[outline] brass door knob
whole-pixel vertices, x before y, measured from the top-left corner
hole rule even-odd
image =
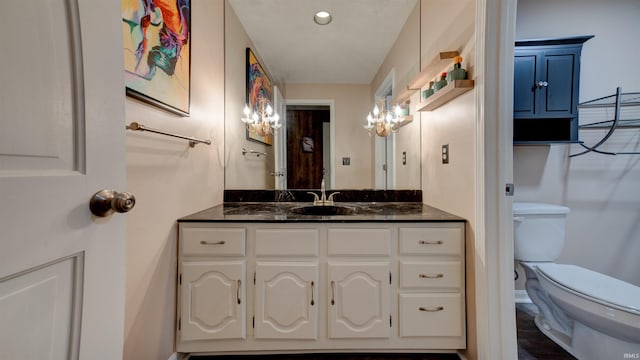
[[[107,217],[116,212],[121,213],[125,213],[131,210],[135,204],[135,198],[132,193],[124,192],[119,192],[109,189],[104,189],[95,193],[90,200],[90,210],[95,216],[102,217]]]

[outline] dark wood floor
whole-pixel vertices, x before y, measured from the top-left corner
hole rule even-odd
[[[531,304],[516,304],[516,316],[518,343],[518,360],[576,360],[573,357],[539,331],[533,322],[536,312],[535,306]],[[194,356],[189,358],[193,360],[315,360],[434,360],[461,360],[456,354],[337,354],[290,354],[247,356]]]
[[[541,333],[534,323],[534,318],[537,313],[537,309],[535,305],[521,303],[516,305],[516,321],[518,341],[518,360],[525,360],[551,359],[556,360],[576,360],[573,356],[568,353],[561,347]]]

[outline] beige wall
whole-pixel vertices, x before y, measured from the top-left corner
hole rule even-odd
[[[224,35],[225,47],[225,72],[226,76],[225,89],[225,118],[229,120],[225,124],[225,165],[225,184],[227,189],[273,189],[275,185],[274,177],[268,175],[274,170],[274,160],[273,147],[259,142],[247,140],[245,126],[240,120],[243,115],[242,111],[246,100],[246,47],[251,48],[265,70],[269,72],[269,65],[260,59],[260,55],[248,36],[232,7],[228,5],[225,8],[225,23],[226,30]],[[242,148],[267,153],[267,157],[242,156]],[[285,114],[279,114],[283,119]]]
[[[568,219],[567,241],[558,262],[571,263],[610,275],[636,285],[640,285],[640,262],[637,257],[640,251],[640,155],[627,155],[609,156],[592,153],[570,159],[567,155],[580,151],[580,146],[553,145],[536,147],[514,146],[514,178],[516,186],[515,201],[539,201],[563,204],[572,209]],[[640,92],[640,76],[636,69],[640,61],[638,21],[640,17],[640,2],[632,0],[519,0],[518,6],[516,38],[520,39],[592,34],[596,36],[584,44],[581,65],[580,102],[612,94],[618,85],[626,92]],[[617,130],[602,149],[612,151],[640,151],[640,136],[637,129]],[[603,135],[602,131],[580,130],[580,139],[592,146]],[[594,117],[589,113],[580,111],[581,122]],[[640,117],[637,110],[634,118]]]
[[[419,113],[422,126],[422,186],[424,202],[467,219],[466,241],[467,297],[467,350],[464,355],[471,359],[477,358],[477,350],[475,322],[475,275],[473,271],[476,257],[474,245],[474,234],[476,227],[475,211],[476,167],[476,112],[475,91],[471,90],[434,111]],[[464,58],[463,67],[469,69],[469,78],[473,79],[475,75],[473,71],[475,44],[474,28],[475,20],[475,1],[471,0],[448,2],[445,8],[439,0],[422,0],[421,19],[421,62],[423,66],[431,62],[440,51],[459,50]],[[449,145],[450,159],[448,164],[441,164],[441,147],[444,143]]]
[[[373,188],[373,179],[366,174],[372,174],[372,147],[373,139],[363,127],[366,121],[366,115],[370,110],[372,102],[370,98],[370,87],[366,85],[317,84],[286,84],[286,100],[334,100],[335,112],[335,152],[334,156],[335,172],[335,183],[331,187],[343,189],[356,189]],[[351,157],[350,166],[342,165],[342,157]]]
[[[126,122],[137,121],[147,126],[190,136],[212,139],[212,146],[199,145],[191,149],[185,141],[153,134],[127,131],[126,145],[127,189],[137,197],[136,207],[127,215],[127,269],[124,360],[167,360],[173,352],[176,272],[176,219],[221,202],[223,193],[224,107],[223,10],[223,0],[192,0],[191,75],[191,117],[181,117],[128,98],[126,104]]]
[[[408,17],[406,22],[396,40],[372,81],[370,91],[370,101],[372,105],[376,92],[389,74],[394,72],[392,88],[395,95],[403,91],[414,76],[419,73],[420,65],[420,6],[418,2]],[[410,114],[414,115],[414,121],[404,126],[396,133],[392,135],[394,139],[393,163],[394,184],[393,189],[419,189],[421,185],[421,152],[420,133],[421,123],[415,113],[416,106],[419,101],[419,92],[416,92],[410,103]],[[403,164],[403,153],[406,154],[406,164]],[[372,156],[372,172],[375,161]]]

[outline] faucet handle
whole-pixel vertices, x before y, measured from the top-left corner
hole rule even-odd
[[[333,196],[340,193],[341,192],[334,192],[330,194],[327,201],[333,202],[334,200],[333,201]]]
[[[314,203],[320,200],[319,196],[316,193],[312,192],[307,192],[308,194],[312,194],[314,197]]]

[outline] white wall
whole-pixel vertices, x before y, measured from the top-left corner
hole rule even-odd
[[[474,233],[477,226],[475,214],[476,184],[476,111],[475,90],[471,90],[434,111],[419,113],[422,127],[422,189],[425,203],[465,218],[467,222],[466,236],[467,330],[468,345],[465,354],[469,359],[475,359],[478,355],[476,338],[475,281],[474,265],[476,260],[475,237]],[[464,58],[463,65],[469,72],[469,79],[475,79],[473,68],[475,49],[475,1],[469,0],[443,3],[438,0],[422,0],[421,19],[421,62],[423,67],[428,64],[442,51],[458,50]],[[445,144],[449,144],[450,157],[449,164],[441,164],[441,146]]]
[[[274,147],[254,141],[246,140],[246,127],[240,120],[243,115],[242,111],[246,100],[246,47],[251,48],[265,71],[269,72],[269,65],[262,61],[259,53],[251,41],[231,6],[227,5],[225,11],[225,73],[226,77],[225,88],[225,116],[226,120],[225,127],[226,146],[225,151],[225,185],[227,189],[273,189],[275,185],[275,178],[269,175],[274,169]],[[242,156],[242,148],[267,153],[267,157]],[[285,114],[279,114],[283,120]]]
[[[375,93],[390,73],[394,73],[392,88],[394,97],[405,89],[407,85],[420,71],[420,6],[418,1],[408,18],[386,58],[371,82],[370,107],[373,106]],[[394,156],[393,161],[394,189],[419,189],[421,185],[421,153],[420,132],[421,124],[418,117],[415,113],[416,106],[419,101],[419,91],[410,100],[410,114],[414,116],[414,121],[404,126],[396,133],[391,135],[394,139]],[[372,164],[375,164],[373,148],[371,152]],[[403,164],[403,153],[406,153],[406,164]]]
[[[127,270],[124,359],[137,360],[167,360],[173,352],[174,334],[176,267],[176,219],[222,202],[223,189],[224,117],[223,0],[192,0],[191,62],[191,117],[181,117],[128,98],[126,104],[126,123],[137,121],[147,126],[194,137],[212,139],[212,146],[199,145],[191,149],[185,141],[154,134],[126,131],[127,190],[136,195],[137,205],[127,216]]]
[[[571,208],[568,223],[567,242],[558,262],[575,264],[613,276],[636,285],[640,285],[640,262],[637,255],[640,251],[640,155],[607,156],[593,153],[568,159],[568,154],[580,151],[580,146],[553,145],[536,147],[514,146],[514,179],[516,186],[515,201],[539,201],[563,204]],[[576,35],[596,35],[585,43],[582,52],[580,102],[615,93],[616,86],[621,86],[623,91],[640,92],[640,74],[636,71],[640,60],[640,34],[638,22],[640,18],[640,2],[636,0],[518,0],[516,39],[571,36]],[[603,149],[613,151],[640,151],[640,135],[637,129],[616,131]],[[602,131],[580,130],[580,139],[591,146],[603,135]],[[581,110],[581,122],[595,117]]]

